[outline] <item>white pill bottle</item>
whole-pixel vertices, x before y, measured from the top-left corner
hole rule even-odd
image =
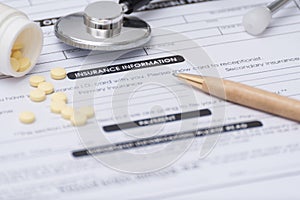
[[[35,23],[29,20],[29,18],[23,13],[17,10],[6,5],[0,3],[0,74],[16,77],[20,77],[26,74],[34,67],[41,52],[43,43],[43,34],[41,28]],[[30,62],[30,66],[24,70],[20,71],[13,69],[11,62],[12,49],[15,44],[21,44],[22,48],[21,50],[24,57],[29,58]]]

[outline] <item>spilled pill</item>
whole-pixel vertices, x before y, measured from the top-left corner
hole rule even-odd
[[[32,90],[30,93],[30,99],[35,102],[41,102],[45,100],[46,98],[46,94],[43,90],[39,89],[34,89],[36,90]]]
[[[82,126],[86,125],[87,121],[87,119],[86,115],[80,112],[75,112],[71,117],[71,121],[74,126]]]
[[[39,87],[37,86],[43,82],[45,82],[45,77],[37,75],[33,75],[35,76],[31,76],[29,81],[31,86],[34,87]]]
[[[27,111],[25,112],[20,113],[19,118],[20,122],[24,123],[25,124],[30,124],[34,122],[35,120],[35,114],[31,112]]]
[[[53,84],[52,84],[48,82],[43,82],[39,84],[38,87],[39,89],[44,91],[47,95],[50,94],[54,92],[54,88]]]
[[[52,101],[51,104],[51,112],[58,114],[60,114],[63,109],[67,106],[65,102],[63,101]]]
[[[89,106],[85,106],[87,107],[81,107],[79,110],[79,112],[84,113],[82,114],[86,115],[87,118],[91,118],[94,117],[95,113],[93,107]]]
[[[68,100],[68,99],[66,94],[62,92],[57,92],[51,95],[51,100],[54,101],[59,101],[60,100],[65,102],[66,104]]]
[[[74,109],[72,107],[68,106],[65,107],[61,110],[61,114],[64,119],[70,120],[71,118],[74,114]]]
[[[64,68],[58,67],[59,68],[55,68],[51,70],[51,75],[52,79],[57,80],[61,80],[66,78],[66,70]]]

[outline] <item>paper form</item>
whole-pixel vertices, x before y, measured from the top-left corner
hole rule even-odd
[[[257,87],[296,99],[300,99],[299,76],[300,24],[299,8],[294,2],[276,14],[270,28],[261,36],[256,38],[245,33],[241,25],[242,15],[252,8],[270,2],[265,0],[255,0],[251,1],[233,0],[209,2],[181,1],[156,2],[151,5],[151,9],[134,14],[150,23],[154,28],[152,42],[144,47],[123,55],[118,59],[120,52],[109,53],[93,52],[77,49],[63,44],[54,37],[53,24],[60,17],[69,13],[80,11],[91,1],[83,0],[72,1],[40,0],[15,0],[11,1],[0,1],[24,11],[35,21],[41,25],[45,36],[43,51],[38,63],[32,73],[43,75],[55,85],[56,91],[66,92],[72,105],[77,106],[92,104],[96,111],[96,118],[89,121],[88,127],[73,128],[69,122],[50,112],[50,100],[39,104],[30,102],[27,96],[30,90],[28,82],[30,75],[17,79],[0,76],[0,119],[1,123],[0,148],[0,199],[10,200],[21,199],[158,199],[178,199],[203,197],[221,199],[235,192],[233,197],[247,199],[248,197],[281,199],[287,196],[285,191],[289,192],[290,199],[297,199],[299,195],[294,187],[299,183],[300,125],[296,123],[212,98],[195,90],[172,77],[173,72],[199,73],[218,76]],[[195,43],[203,47],[212,61],[194,66],[187,61],[189,54],[200,52]],[[32,125],[21,125],[18,120],[18,114],[25,109],[34,111],[38,120]],[[50,69],[59,66],[65,67],[70,77],[62,81],[52,81],[49,75]],[[87,147],[96,147],[90,150],[97,152],[97,157],[90,156]],[[191,38],[193,42],[187,41],[186,37]],[[162,51],[169,48],[172,52]],[[184,37],[177,37],[180,32]],[[162,29],[169,31],[164,32],[158,31]],[[99,146],[99,142],[107,145]],[[264,186],[265,190],[257,189]]]

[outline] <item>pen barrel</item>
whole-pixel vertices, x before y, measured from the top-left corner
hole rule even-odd
[[[299,122],[300,122],[300,101],[286,97],[273,93],[263,90],[238,83],[226,80],[222,80],[217,78],[206,77],[203,86],[203,90],[208,93],[212,95],[226,100],[235,103],[239,104],[275,115],[279,116]]]

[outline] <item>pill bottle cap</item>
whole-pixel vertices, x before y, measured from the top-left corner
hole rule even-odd
[[[19,12],[6,18],[0,29],[0,44],[1,48],[0,59],[1,64],[0,67],[0,73],[10,76],[16,77],[20,77],[26,74],[34,67],[41,52],[42,47],[43,43],[43,34],[41,29],[38,25],[31,21],[23,14],[23,13]],[[12,52],[13,46],[17,43],[22,44],[23,48],[22,47],[22,52],[24,57],[29,58],[30,62],[30,66],[24,71],[20,72],[15,71],[11,65],[11,61],[10,60]]]

